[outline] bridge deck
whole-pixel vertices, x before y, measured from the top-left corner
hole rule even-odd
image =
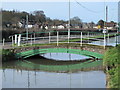
[[[17,53],[16,56],[18,58],[23,58],[24,59],[38,54],[45,53],[66,53],[77,54],[86,56],[91,57],[97,58],[98,59],[102,59],[103,57],[103,55],[98,53],[84,50],[71,49],[63,48],[48,48],[44,49],[41,49],[31,50],[23,52]]]

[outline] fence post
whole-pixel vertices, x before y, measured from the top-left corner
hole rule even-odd
[[[14,45],[14,39],[12,35],[12,45]]]
[[[50,39],[51,39],[50,35],[50,31],[49,33],[49,45],[51,40]]]
[[[57,30],[57,47],[59,43],[59,32]]]
[[[69,44],[70,34],[70,29],[68,29],[68,42]]]
[[[34,34],[34,44],[35,42],[35,32]]]
[[[5,44],[5,39],[3,37],[3,47]]]
[[[115,40],[116,38],[115,42],[117,46],[118,40],[117,42],[118,37],[117,39],[117,34],[115,34]]]
[[[17,44],[17,35],[15,35],[15,44]]]
[[[32,34],[31,36],[31,46],[32,44]]]
[[[82,31],[81,34],[81,47],[82,45],[82,40],[83,36],[82,35]]]
[[[89,42],[89,36],[90,36],[88,31],[88,44]]]
[[[119,44],[119,36],[118,38],[119,35],[118,34],[116,35],[117,39],[117,44]]]
[[[106,46],[106,36],[104,32],[104,50]]]
[[[21,38],[21,34],[19,34],[18,39],[18,46],[20,46]]]
[[[109,38],[110,38],[108,33],[108,44],[109,42]]]

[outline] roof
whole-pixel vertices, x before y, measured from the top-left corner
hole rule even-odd
[[[111,22],[107,22],[106,25],[108,27],[115,27],[116,25],[116,23]]]

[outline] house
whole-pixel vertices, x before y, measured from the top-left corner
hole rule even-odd
[[[88,29],[89,27],[87,23],[83,23],[82,26],[83,29]]]
[[[91,28],[96,27],[96,24],[92,22],[91,23],[87,23],[89,28]],[[97,28],[98,28],[98,27],[97,26]]]
[[[93,26],[93,29],[99,29],[99,26]]]
[[[69,28],[69,24],[65,24],[65,27],[68,28]]]
[[[59,25],[58,24],[57,29],[63,29],[66,28],[62,25]]]
[[[23,24],[20,22],[18,22],[18,27],[21,28],[23,27]]]
[[[107,30],[114,29],[116,27],[117,23],[111,22],[107,22],[105,26],[105,28],[109,29]]]
[[[79,26],[75,26],[75,28],[79,29],[80,27]]]
[[[54,25],[50,27],[52,28],[50,29],[56,29],[58,27]]]
[[[29,26],[25,25],[25,28],[33,28],[33,25],[27,25]]]
[[[45,26],[46,31],[48,28],[48,26]]]
[[[101,26],[100,25],[97,25],[93,26],[93,29],[101,29]]]
[[[36,29],[40,28],[39,27],[39,26],[40,25],[36,24],[32,26]]]

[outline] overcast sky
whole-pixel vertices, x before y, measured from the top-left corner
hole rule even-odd
[[[94,22],[98,22],[98,20],[103,19],[104,21],[105,16],[105,12],[104,8],[106,4],[108,7],[108,21],[118,21],[118,3],[116,2],[104,2],[106,3],[102,2],[82,2],[76,3],[76,0],[72,1],[74,2],[71,2],[71,7],[70,11],[71,11],[70,17],[73,18],[71,17],[77,16],[81,19],[82,19],[83,22],[89,22],[93,21]],[[37,10],[43,10],[46,16],[51,18],[52,19],[57,19],[68,20],[69,4],[68,2],[3,2],[2,4],[2,8],[5,10],[11,10],[15,9],[13,10],[24,11],[29,12],[29,13],[34,11]]]

